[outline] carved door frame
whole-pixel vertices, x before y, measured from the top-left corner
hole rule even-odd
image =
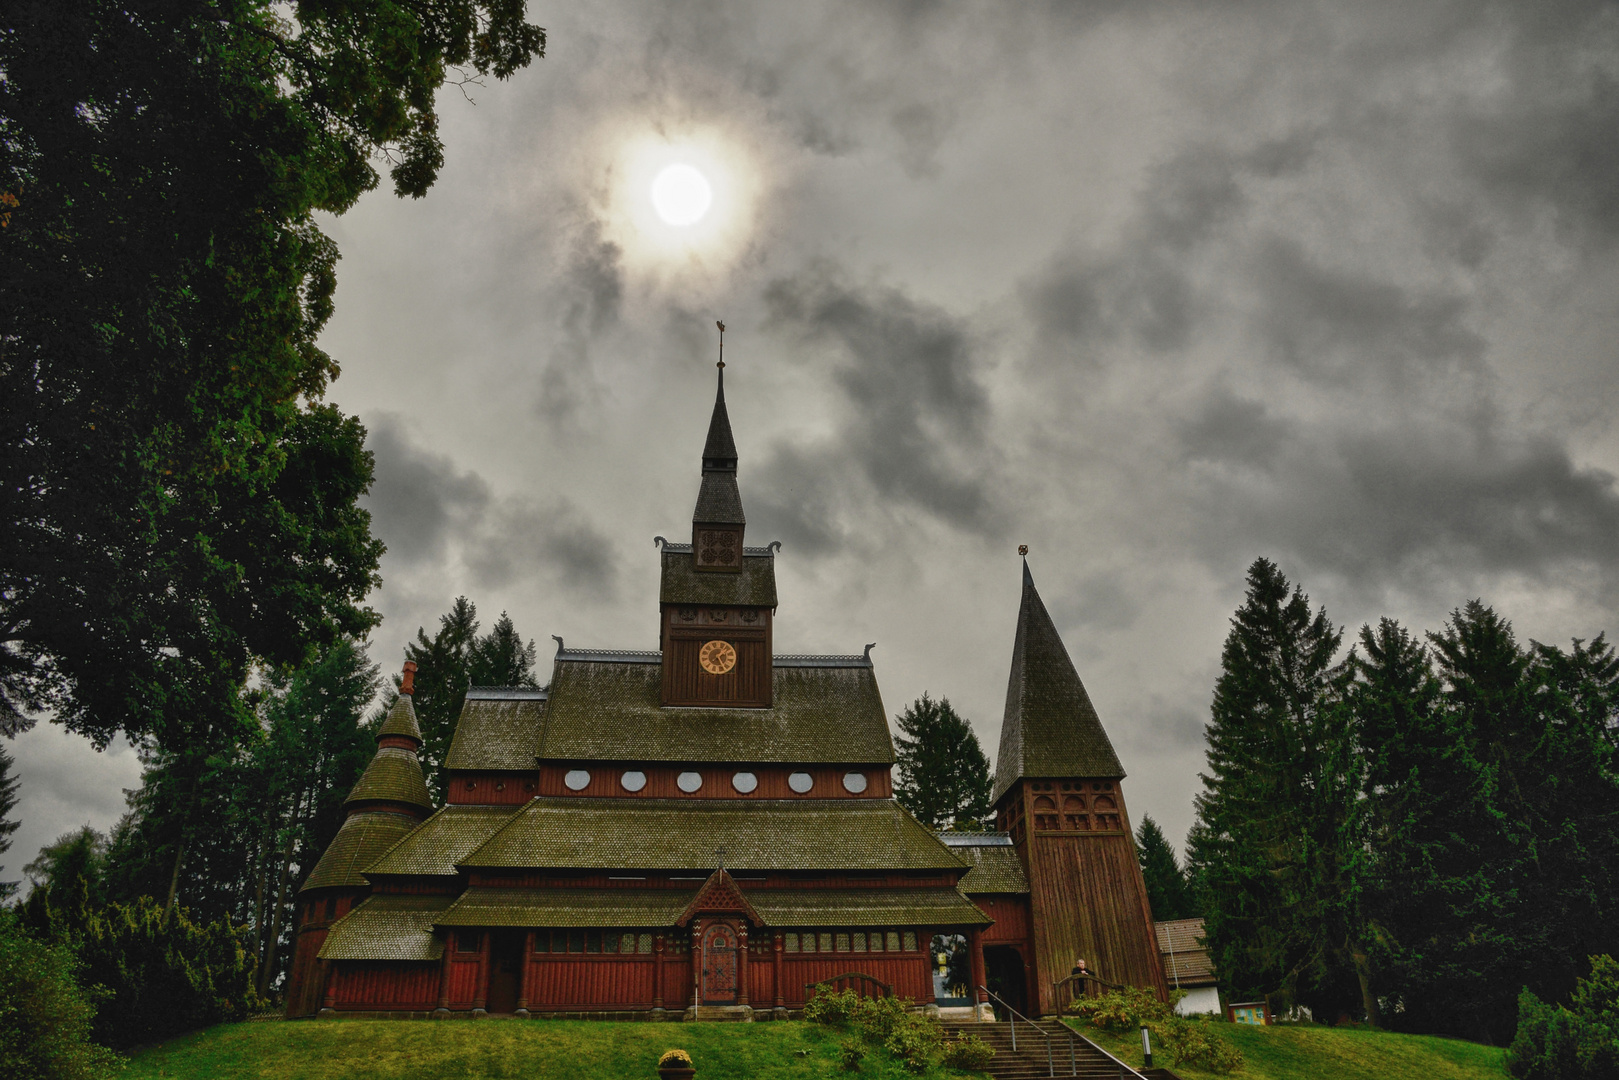
[[[717,920],[702,928],[700,941],[701,957],[701,1003],[705,1005],[736,1005],[739,999],[741,939],[736,926],[726,920]]]

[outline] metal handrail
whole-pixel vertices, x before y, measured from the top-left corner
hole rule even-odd
[[[1073,1031],[1065,1021],[1058,1020],[1070,1033],[1071,1038],[1075,1037],[1103,1055],[1118,1066],[1120,1078],[1133,1077],[1145,1080],[1143,1074],[1128,1065],[1101,1046],[1082,1034]]]
[[[1011,1035],[1011,1049],[1015,1054],[1017,1049],[1016,1020],[1021,1019],[1046,1040],[1048,1064],[1048,1076],[1055,1077],[1052,1036],[1035,1022],[1018,1012],[1004,1000],[981,984],[977,989],[1003,1007],[1009,1015],[1008,1021]],[[1077,1058],[1074,1045],[1075,1032],[1063,1025],[1069,1037],[1071,1075],[1077,1075]]]

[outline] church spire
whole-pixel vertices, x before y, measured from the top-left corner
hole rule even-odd
[[[693,556],[699,570],[737,572],[741,570],[745,521],[737,480],[738,456],[728,416],[724,394],[723,323],[719,323],[721,348],[716,398],[702,458],[702,481],[693,516]]]
[[[1076,670],[1036,588],[1025,559],[1023,566],[1022,594],[1005,707],[993,797],[996,801],[1022,777],[1088,777],[1120,779],[1125,773]]]

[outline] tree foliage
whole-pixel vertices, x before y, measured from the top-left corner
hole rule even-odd
[[[1269,560],[1259,559],[1249,568],[1247,596],[1226,639],[1207,736],[1209,761],[1192,841],[1211,957],[1235,993],[1279,992],[1330,1017],[1359,1005],[1375,1014],[1353,873],[1362,851],[1358,831],[1359,764],[1348,739],[1349,715],[1343,703],[1346,670],[1335,658],[1343,634]]]
[[[431,639],[419,627],[416,640],[406,647],[406,657],[418,665],[414,684],[413,705],[424,740],[421,755],[423,769],[436,801],[444,800],[442,768],[469,685],[535,687],[536,648],[532,641],[525,643],[505,611],[488,634],[480,636],[476,605],[464,596],[456,598],[449,612],[441,616],[439,629]]]
[[[42,941],[24,932],[12,910],[0,907],[0,1075],[17,1080],[111,1080],[123,1071],[119,1057],[91,1040],[91,1024],[96,1012],[88,994],[77,984],[78,961],[68,944]]]
[[[1186,877],[1174,852],[1159,826],[1150,815],[1144,815],[1136,835],[1137,852],[1153,920],[1162,921],[1197,917],[1198,913]]]
[[[898,773],[894,797],[924,824],[937,829],[981,830],[990,810],[992,783],[988,760],[969,722],[955,711],[946,697],[934,702],[926,692],[895,719],[900,733],[895,741]]]
[[[11,849],[12,836],[20,826],[20,822],[11,817],[18,801],[19,778],[11,772],[15,762],[3,745],[0,745],[0,856]],[[8,898],[16,891],[18,882],[0,880],[0,902]],[[5,867],[0,864],[0,871]]]
[[[1578,980],[1566,1006],[1547,1004],[1527,988],[1520,994],[1517,1032],[1507,1054],[1506,1064],[1510,1074],[1520,1080],[1606,1080],[1619,1075],[1619,963],[1611,956],[1592,956],[1589,975]]]
[[[0,260],[0,531],[0,725],[15,731],[44,709],[103,744],[120,729],[175,750],[203,719],[227,711],[255,658],[281,668],[376,621],[360,602],[374,584],[381,549],[357,500],[372,480],[361,424],[319,400],[339,369],[316,341],[332,310],[337,248],[317,227],[316,211],[342,213],[379,180],[373,161],[388,160],[397,193],[422,196],[442,161],[433,94],[448,79],[505,78],[543,52],[544,32],[524,21],[522,0],[381,0],[375,3],[141,0],[19,0],[0,14],[0,197],[5,205]]]

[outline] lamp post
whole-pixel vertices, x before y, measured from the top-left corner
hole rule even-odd
[[[1143,1054],[1143,1069],[1150,1069],[1153,1067],[1149,1028],[1144,1023],[1140,1028],[1141,1039]]]

